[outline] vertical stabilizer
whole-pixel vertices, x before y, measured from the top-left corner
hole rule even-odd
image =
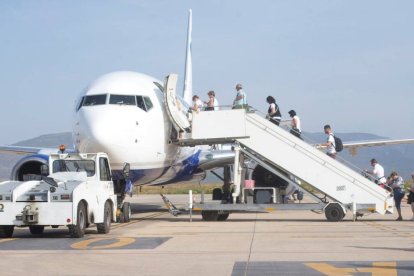
[[[189,13],[188,27],[187,38],[186,59],[185,64],[184,88],[183,94],[183,98],[185,102],[191,106],[193,93],[192,88],[192,63],[191,48],[191,44],[192,22],[192,11],[190,8]]]

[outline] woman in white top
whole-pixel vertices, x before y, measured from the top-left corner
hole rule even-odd
[[[290,110],[288,113],[292,119],[291,124],[291,128],[290,133],[299,138],[302,139],[301,136],[301,124],[299,116],[298,117],[296,113],[294,110]]]
[[[203,103],[199,98],[197,95],[194,95],[192,99],[193,103],[193,107],[192,105],[191,109],[197,112],[201,111],[203,107]]]

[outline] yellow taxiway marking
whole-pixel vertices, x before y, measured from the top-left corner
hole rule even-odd
[[[354,268],[338,268],[329,264],[325,263],[305,263],[305,265],[311,268],[320,272],[325,275],[338,275],[336,276],[342,275],[340,276],[353,275],[350,273],[357,272]]]
[[[4,239],[0,239],[0,243],[3,243],[9,241],[15,240],[18,238],[6,238]]]
[[[137,239],[127,237],[123,237],[121,238],[94,238],[78,242],[71,245],[71,248],[80,250],[91,249],[109,249],[123,247],[127,245],[132,244]],[[112,240],[116,240],[116,241],[109,244],[103,245],[92,246],[93,243],[96,243],[104,240],[108,240],[108,241]]]
[[[373,262],[371,267],[363,267],[339,268],[329,264],[325,263],[303,263],[307,266],[325,275],[339,275],[344,276],[349,275],[353,275],[353,273],[371,273],[372,276],[379,276],[383,275],[392,276],[397,276],[397,266],[396,262]]]
[[[373,273],[370,275],[377,276],[383,275],[392,276],[396,276],[398,275],[396,266],[396,262],[374,262],[372,268],[357,268],[358,272],[369,273]]]

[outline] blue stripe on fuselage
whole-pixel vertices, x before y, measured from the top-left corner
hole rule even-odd
[[[159,179],[162,179],[164,175],[168,175],[169,171],[174,169],[175,171],[179,168],[178,172],[172,175],[168,178],[163,181],[163,184],[168,183],[191,180],[195,171],[198,167],[199,163],[199,157],[202,150],[199,149],[187,158],[180,162],[172,166],[160,168],[152,169],[147,169],[135,170],[131,169],[129,177],[133,183],[138,182],[138,184],[146,184]],[[123,172],[120,170],[113,170],[112,173],[114,179],[123,179]]]

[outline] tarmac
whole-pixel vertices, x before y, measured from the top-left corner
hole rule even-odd
[[[190,214],[185,214],[175,217],[167,212],[159,195],[139,195],[131,198],[133,215],[130,223],[121,224],[113,223],[109,235],[98,234],[94,225],[89,227],[83,239],[71,239],[65,226],[55,229],[47,228],[42,235],[31,235],[27,228],[15,229],[13,238],[0,240],[0,263],[1,275],[118,275],[122,274],[139,275],[414,275],[414,221],[409,220],[412,216],[410,206],[403,201],[403,221],[396,221],[396,214],[385,215],[373,214],[360,218],[355,223],[349,212],[342,222],[328,222],[324,215],[308,211],[278,211],[270,213],[231,213],[227,222],[202,222],[200,214],[193,214],[190,221]],[[178,207],[186,207],[187,195],[166,195]]]

